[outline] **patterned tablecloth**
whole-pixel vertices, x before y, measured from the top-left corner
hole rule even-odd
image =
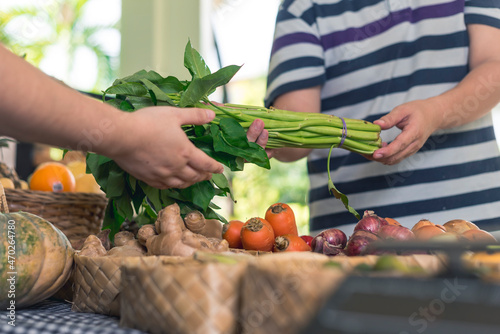
[[[32,306],[28,308],[15,311],[15,327],[12,324],[9,312],[4,311],[0,311],[0,333],[5,334],[15,333],[20,334],[91,334],[142,334],[142,331],[119,327],[119,318],[98,314],[71,312],[71,304],[66,302],[49,299]]]

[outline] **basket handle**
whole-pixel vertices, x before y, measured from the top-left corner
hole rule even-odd
[[[3,213],[9,213],[9,210],[7,202],[5,193],[4,188],[1,182],[0,183],[0,212]]]

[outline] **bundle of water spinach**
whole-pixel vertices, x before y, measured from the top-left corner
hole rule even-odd
[[[200,107],[214,110],[216,114],[214,121],[204,125],[183,125],[184,131],[191,141],[208,155],[225,165],[232,171],[242,171],[245,161],[269,169],[270,165],[265,149],[246,139],[246,130],[255,119],[262,119],[270,135],[266,148],[298,147],[307,148],[334,148],[341,144],[341,148],[362,154],[371,154],[381,146],[380,127],[367,121],[342,118],[330,115],[314,113],[304,113],[252,106],[229,104],[213,104],[208,97],[220,86],[227,84],[241,67],[230,65],[212,73],[199,53],[188,41],[184,55],[184,65],[192,76],[191,81],[182,81],[172,76],[164,77],[156,72],[142,70],[132,75],[116,80],[103,94],[103,101],[114,106],[123,111],[130,112],[149,106]],[[91,153],[87,157],[87,166],[109,199],[103,227],[111,229],[113,234],[118,231],[125,220],[134,220],[141,224],[152,222],[156,219],[156,211],[175,202],[179,204],[182,214],[195,210],[202,212],[206,218],[226,220],[215,211],[220,208],[211,201],[216,196],[232,196],[228,181],[223,174],[214,174],[211,180],[199,182],[185,189],[156,189],[126,173],[111,159]],[[329,187],[336,197],[341,199],[351,213],[358,215],[348,204],[347,198],[335,189],[332,182]]]

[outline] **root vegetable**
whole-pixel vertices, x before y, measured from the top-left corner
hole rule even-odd
[[[223,226],[223,232],[222,236],[228,243],[230,248],[242,249],[243,247],[241,239],[241,230],[244,224],[244,222],[237,220],[232,220]]]
[[[479,230],[478,226],[471,222],[466,220],[460,219],[456,219],[448,221],[444,224],[443,225],[447,232],[455,233],[460,235],[464,233],[464,232],[472,229]]]
[[[141,245],[145,246],[146,244],[147,239],[157,234],[155,228],[156,227],[152,224],[148,224],[144,225],[138,230],[137,237],[138,240]]]
[[[243,226],[241,232],[241,238],[243,247],[245,250],[268,251],[272,251],[274,246],[274,241],[275,239],[274,232],[271,225],[266,219],[255,217],[248,220]]]
[[[78,254],[82,256],[95,257],[102,256],[106,255],[107,251],[106,250],[102,244],[101,240],[95,235],[89,235],[86,239],[83,245],[81,250]]]
[[[419,228],[413,232],[415,236],[416,239],[421,240],[428,240],[432,238],[447,233],[440,228],[434,225],[426,225]]]
[[[311,247],[314,252],[321,253],[327,255],[332,256],[340,254],[345,247],[347,242],[347,237],[344,232],[340,230],[335,228],[331,228],[323,231],[314,237],[311,243]]]
[[[399,240],[401,241],[414,239],[415,237],[413,232],[409,229],[403,226],[391,225],[385,225],[387,226],[382,226],[379,231],[378,236],[383,239],[390,240]]]
[[[108,251],[111,247],[110,242],[109,235],[111,231],[110,229],[106,229],[99,232],[96,236],[100,239],[103,246]],[[72,242],[73,249],[77,250],[81,250],[86,239],[87,238],[82,238],[82,239]]]
[[[377,235],[373,233],[368,231],[361,230],[353,233],[353,234],[349,239],[346,245],[345,250],[345,254],[349,256],[366,255],[368,247],[371,243],[380,239]]]
[[[135,237],[133,233],[128,231],[121,231],[116,234],[114,239],[115,247],[112,248],[107,252],[107,256],[141,256],[146,254],[146,250],[144,246],[140,244],[140,243]]]
[[[387,225],[388,225],[388,223],[385,219],[378,216],[372,211],[366,210],[362,218],[356,225],[354,228],[354,232],[361,230],[367,231],[372,233],[377,234],[382,226]]]
[[[121,231],[117,233],[116,232],[114,239],[114,243],[115,247],[117,247],[125,245],[128,241],[136,239],[133,233],[128,231]]]
[[[435,224],[430,221],[426,219],[422,219],[414,225],[411,230],[414,232],[420,228],[424,226],[435,226]]]
[[[174,203],[164,208],[158,213],[158,217],[155,223],[157,231],[160,231],[158,235],[154,235],[147,239],[146,244],[148,254],[153,255],[189,256],[192,256],[197,250],[213,252],[221,247],[215,247],[209,239],[204,236],[192,232],[185,227],[184,221],[180,215],[180,209],[178,204]],[[223,241],[219,246],[224,245]]]
[[[296,235],[292,234],[286,234],[281,236],[277,236],[275,239],[274,248],[273,247],[274,252],[288,252],[307,251],[311,251],[311,247],[300,237]]]
[[[298,236],[298,231],[296,223],[295,216],[293,211],[289,205],[284,203],[275,203],[269,207],[266,211],[265,216],[265,220],[269,222],[273,229],[275,236],[279,236],[287,234],[293,234]]]
[[[496,244],[497,242],[496,238],[490,233],[484,230],[478,229],[471,229],[462,233],[462,237],[470,241],[479,242],[489,243],[493,243]]]
[[[215,219],[205,219],[202,213],[198,211],[192,211],[187,214],[184,219],[185,226],[192,232],[195,233],[200,234],[208,238],[215,238],[222,239],[222,234],[223,224],[219,221]]]

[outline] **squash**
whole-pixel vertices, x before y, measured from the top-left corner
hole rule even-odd
[[[74,251],[68,239],[61,231],[48,221],[38,216],[25,212],[9,213],[3,188],[0,184],[0,211],[7,213],[0,213],[0,309],[4,309],[14,303],[16,309],[29,306],[48,298],[57,292],[69,278],[72,268]]]

